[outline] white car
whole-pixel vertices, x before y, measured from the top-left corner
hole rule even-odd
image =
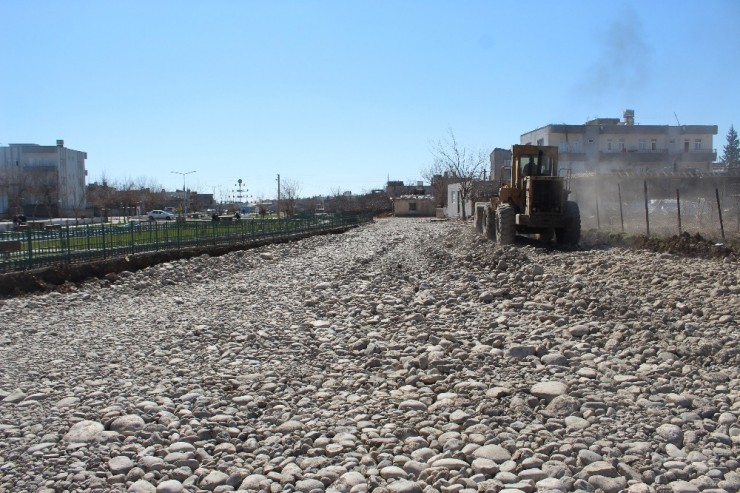
[[[159,219],[171,220],[176,216],[169,212],[161,210],[152,210],[147,213],[148,219],[151,221]]]

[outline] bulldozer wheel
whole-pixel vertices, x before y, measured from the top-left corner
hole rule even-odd
[[[483,215],[483,232],[486,237],[490,239],[495,241],[496,237],[496,230],[495,215],[493,211],[490,207],[487,207]]]
[[[486,216],[486,212],[485,207],[476,205],[475,210],[474,220],[475,228],[478,232],[481,232],[485,234],[486,230],[486,224],[485,226]]]
[[[577,203],[572,201],[568,201],[565,206],[566,226],[557,230],[556,231],[557,244],[568,245],[576,245],[579,243],[581,235],[581,225],[579,208]]]
[[[515,215],[514,209],[509,204],[503,204],[498,206],[495,213],[496,215],[496,231],[497,241],[502,245],[509,245],[514,243],[516,234]]]

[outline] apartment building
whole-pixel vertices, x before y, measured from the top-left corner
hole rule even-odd
[[[582,125],[551,124],[521,135],[520,144],[529,144],[559,146],[559,169],[571,169],[572,173],[598,173],[621,172],[647,173],[663,171],[710,171],[717,157],[712,138],[719,132],[717,125],[635,125],[635,110],[624,110],[622,121],[618,118],[600,118],[589,121]]]
[[[502,181],[504,177],[504,170],[511,167],[512,159],[512,154],[511,149],[496,148],[489,154],[490,162],[490,180],[498,182]]]
[[[59,214],[60,210],[64,211],[83,208],[85,204],[85,178],[86,174],[85,163],[87,153],[66,148],[63,140],[57,140],[55,147],[35,144],[10,144],[6,146],[0,146],[0,215],[10,215],[26,210],[30,207],[41,206],[38,213],[46,213],[47,208],[53,209],[53,214]]]

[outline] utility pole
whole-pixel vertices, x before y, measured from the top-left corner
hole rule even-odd
[[[185,176],[196,172],[195,170],[187,172],[170,171],[173,173],[182,175],[183,179],[183,218],[186,216],[187,212],[187,194],[185,184]]]
[[[280,207],[281,191],[280,178],[280,174],[277,174],[277,188],[278,186],[277,193],[277,208],[278,218],[280,218]]]

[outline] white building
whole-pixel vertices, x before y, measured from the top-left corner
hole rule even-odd
[[[716,153],[713,147],[713,137],[718,131],[717,125],[635,125],[635,115],[633,110],[624,110],[623,121],[616,118],[601,118],[589,121],[583,125],[551,124],[521,135],[520,144],[550,145],[559,147],[559,169],[571,169],[573,173],[593,172],[600,173],[618,171],[638,172],[711,170],[711,165],[716,159]]]
[[[0,147],[0,214],[9,215],[21,212],[24,208],[35,205],[44,206],[52,206],[53,211],[79,209],[85,207],[85,161],[87,153],[66,148],[63,140],[57,140],[56,146],[46,146],[35,144],[12,144]]]
[[[447,198],[447,204],[445,212],[447,217],[452,218],[461,218],[463,215],[463,207],[465,210],[465,216],[468,218],[472,216],[473,210],[473,204],[469,197],[467,200],[463,201],[461,197],[461,187],[460,183],[453,183],[448,185],[447,190],[448,197]]]
[[[466,218],[472,218],[474,211],[474,202],[487,201],[498,193],[499,182],[491,180],[474,180],[471,186],[471,189],[465,201],[462,200],[461,189],[461,183],[452,183],[447,186],[447,205],[445,209],[445,215],[449,218],[462,218],[464,208]]]

